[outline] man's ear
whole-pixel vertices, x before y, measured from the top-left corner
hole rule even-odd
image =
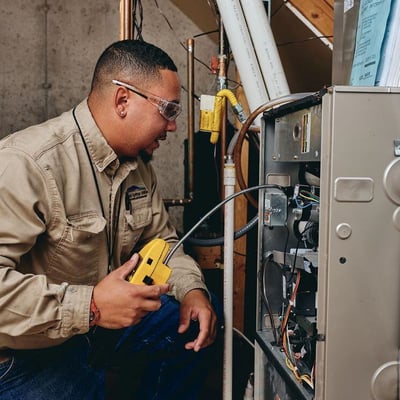
[[[115,93],[114,98],[114,108],[116,113],[121,117],[125,117],[125,116],[127,112],[127,106],[129,99],[129,92],[126,88],[122,87],[118,87]]]

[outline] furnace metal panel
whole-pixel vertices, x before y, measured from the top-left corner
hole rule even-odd
[[[400,245],[400,233],[397,225],[399,205],[387,197],[384,187],[385,171],[396,157],[394,143],[400,136],[400,95],[398,89],[336,87],[323,100],[323,117],[324,121],[322,141],[324,163],[321,167],[321,198],[326,200],[321,202],[320,259],[318,295],[318,331],[325,335],[325,342],[319,342],[317,354],[317,399],[333,400],[340,399],[372,399],[378,394],[385,399],[398,399],[398,372],[390,368],[378,374],[380,368],[390,362],[398,362],[400,338]],[[339,186],[344,179],[354,184],[354,193]],[[386,375],[388,379],[383,387],[381,378]],[[391,381],[394,385],[386,385]]]
[[[270,226],[262,220],[259,225],[259,280],[265,280],[265,266],[268,259],[273,259],[276,265],[295,265],[294,269],[299,270],[308,256],[317,272],[318,282],[315,292],[316,335],[314,395],[300,385],[298,391],[294,390],[292,373],[285,365],[285,358],[274,341],[271,328],[279,318],[278,307],[273,304],[273,318],[268,318],[268,311],[262,299],[265,288],[260,283],[257,295],[257,347],[255,361],[255,399],[272,400],[287,398],[325,400],[399,400],[400,292],[400,88],[335,86],[323,95],[319,126],[312,130],[321,134],[318,165],[320,170],[319,202],[307,217],[319,223],[318,244],[316,252],[294,257],[285,251],[297,245],[292,227],[295,223],[296,205],[293,200],[296,185],[301,185],[299,174],[305,164],[314,163],[314,158],[293,158],[298,153],[292,142],[293,124],[304,111],[318,110],[318,105],[264,120],[260,159],[260,184],[266,183],[270,174],[289,184],[283,190],[288,199],[287,227],[277,223]],[[280,284],[279,275],[269,274],[269,291]],[[307,299],[311,312],[301,317],[312,325],[312,297]],[[265,214],[265,193],[260,192],[260,216]],[[276,148],[285,156],[276,158]],[[285,127],[281,123],[283,117],[285,121]]]

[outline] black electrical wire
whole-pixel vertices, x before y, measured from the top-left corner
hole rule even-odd
[[[286,265],[286,257],[288,246],[289,241],[290,233],[289,229],[287,225],[285,225],[286,229],[286,237],[284,247],[284,257],[283,264]]]
[[[187,47],[179,38],[172,24],[167,17],[160,7],[158,0],[153,0],[155,5],[157,8],[159,12],[174,35],[181,47],[186,51],[187,51]],[[213,72],[211,68],[208,64],[197,57],[195,56],[194,58],[198,63],[202,65],[206,68],[211,72]],[[194,38],[212,34],[220,31],[217,29],[195,35],[193,35]],[[227,70],[229,67],[229,61],[230,57],[227,57],[226,66]],[[237,85],[241,86],[241,84],[233,80],[229,79],[226,80],[233,82]]]
[[[219,31],[220,30],[216,29],[215,30],[204,32],[194,35],[193,34],[193,38],[197,38],[203,36],[210,35],[208,34],[218,33]]]
[[[221,207],[229,201],[240,195],[244,194],[248,192],[270,188],[278,188],[282,190],[281,186],[277,185],[269,184],[262,184],[264,185],[259,185],[244,189],[229,196],[219,203],[201,218],[175,245],[170,251],[165,259],[164,263],[167,264],[175,252],[179,247],[203,222],[217,211]]]
[[[319,36],[313,36],[302,39],[284,42],[282,43],[277,43],[277,47],[287,46],[289,45],[302,43],[319,39],[323,39],[325,38],[329,39],[334,37],[330,35],[321,35]]]
[[[133,34],[134,38],[142,41],[144,40],[142,35],[143,21],[143,8],[141,0],[134,0],[132,6],[132,15],[133,27],[134,31]],[[136,30],[136,35],[135,33]]]
[[[215,238],[198,238],[190,236],[186,239],[187,243],[197,246],[203,247],[207,247],[220,246],[224,244],[224,236]],[[258,219],[258,215],[254,216],[247,224],[235,232],[234,233],[234,240],[238,239],[248,233],[253,227],[257,225]]]

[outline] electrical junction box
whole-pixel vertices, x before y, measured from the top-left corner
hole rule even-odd
[[[271,188],[266,190],[264,198],[264,215],[263,213],[264,220],[264,224],[270,227],[277,226],[283,226],[286,224],[287,216],[287,197],[282,190],[276,189]]]
[[[200,122],[199,129],[206,132],[219,131],[221,124],[221,113],[217,111],[222,110],[224,98],[219,96],[209,95],[201,95],[200,100]]]

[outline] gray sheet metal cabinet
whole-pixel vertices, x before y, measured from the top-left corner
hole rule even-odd
[[[260,183],[272,185],[259,193],[258,272],[257,317],[255,363],[255,400],[300,400],[304,399],[331,400],[399,400],[400,286],[400,88],[335,86],[305,101],[283,106],[264,113],[261,138]]]

